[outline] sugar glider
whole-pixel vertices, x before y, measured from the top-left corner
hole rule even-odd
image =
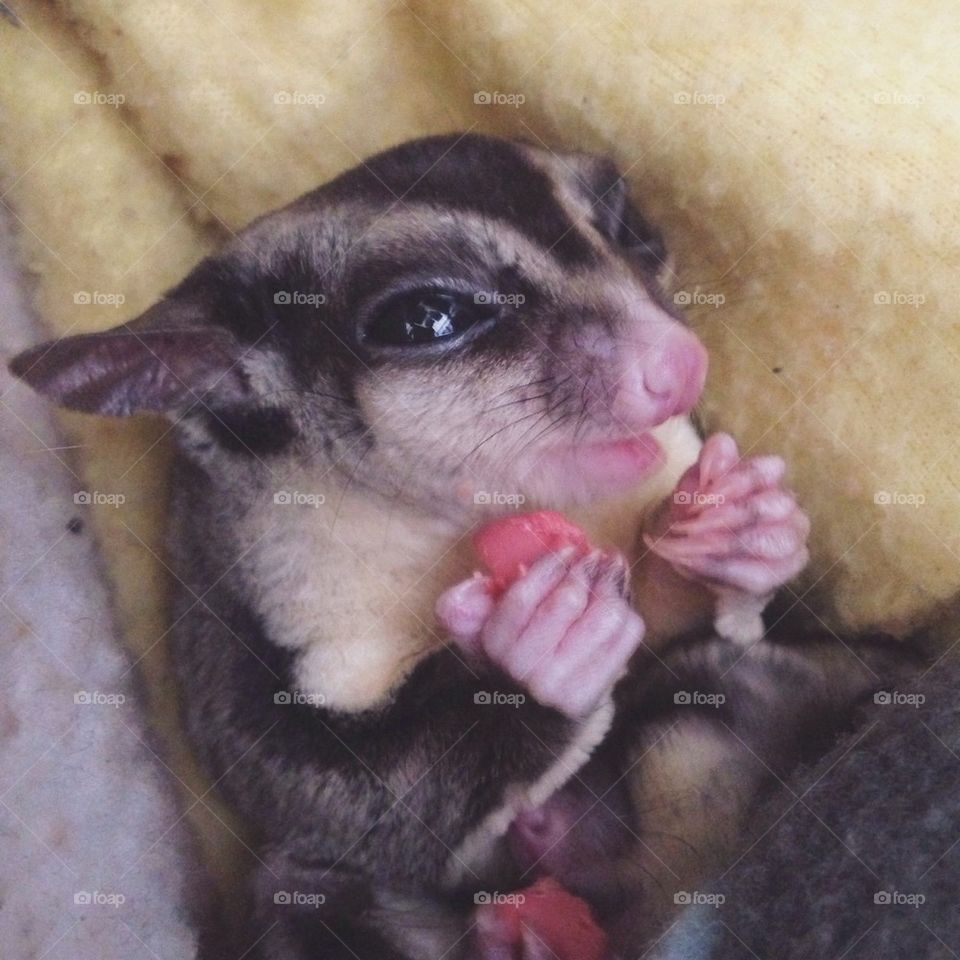
[[[806,561],[807,518],[782,483],[785,464],[777,457],[742,457],[729,436],[701,440],[689,417],[705,383],[707,353],[662,290],[663,242],[629,202],[625,182],[612,162],[469,133],[413,140],[373,157],[285,207],[253,222],[137,319],[111,330],[41,344],[13,359],[13,372],[63,407],[100,414],[158,413],[171,419],[176,445],[169,561],[177,579],[172,634],[188,733],[218,788],[254,828],[262,849],[263,952],[270,957],[533,956],[534,946],[501,942],[470,896],[519,883],[534,862],[556,860],[536,823],[584,806],[574,794],[605,784],[611,826],[598,828],[643,875],[690,876],[692,853],[718,823],[735,820],[773,754],[802,727],[789,705],[820,703],[825,672],[831,710],[877,677],[855,660],[847,683],[802,653],[732,644],[712,635],[711,621],[720,616],[721,632],[755,640],[756,612]],[[614,553],[546,556],[495,601],[473,571],[468,534],[478,523],[519,505],[564,510]],[[641,884],[609,926],[634,943],[656,893]],[[727,713],[681,708],[687,696],[728,685]],[[644,836],[677,835],[685,846],[654,855]],[[603,886],[602,870],[582,864],[584,895]],[[726,762],[755,763],[758,770],[731,778]],[[311,892],[308,909],[298,909],[290,889]],[[762,704],[782,729],[768,729]]]

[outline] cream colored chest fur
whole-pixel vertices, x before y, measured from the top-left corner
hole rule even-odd
[[[322,501],[277,503],[270,494],[249,513],[244,533],[244,563],[257,590],[256,603],[271,641],[297,652],[296,689],[314,696],[328,707],[353,711],[381,704],[422,657],[442,644],[433,613],[434,602],[441,591],[469,574],[474,565],[468,532],[424,512],[325,484]],[[682,472],[696,457],[701,442],[687,419],[677,417],[654,431],[668,455],[662,468],[628,497],[569,512],[586,528],[595,542],[615,545],[630,556],[635,552],[639,523],[645,511],[669,494]],[[296,480],[290,480],[289,493],[297,489]],[[311,488],[303,477],[301,489]]]

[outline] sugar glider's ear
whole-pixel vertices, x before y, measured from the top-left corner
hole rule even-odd
[[[575,155],[578,163],[575,167],[577,186],[591,204],[594,223],[602,234],[662,282],[672,269],[671,259],[661,233],[644,218],[630,198],[628,184],[615,165],[609,158],[593,155]]]
[[[44,343],[22,352],[9,363],[11,372],[56,404],[76,411],[121,416],[145,412],[172,413],[206,397],[218,403],[239,404],[251,398],[253,392],[240,362],[245,349],[227,329],[207,322],[201,305],[173,297],[161,301],[136,320],[103,332],[73,336]]]

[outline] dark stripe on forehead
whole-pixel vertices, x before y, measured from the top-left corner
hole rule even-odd
[[[474,212],[490,218],[506,221],[568,266],[595,264],[600,257],[556,199],[549,176],[533,165],[518,146],[509,142],[477,135],[453,135],[412,141],[373,157],[337,178],[320,192],[331,199],[345,201],[358,197],[388,206],[402,196],[404,201],[432,204],[450,209]]]

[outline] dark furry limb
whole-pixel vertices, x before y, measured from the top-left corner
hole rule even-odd
[[[726,899],[718,906],[705,902],[688,908],[650,955],[651,960],[758,960],[809,960],[813,958],[932,960],[960,956],[960,910],[956,907],[960,873],[960,658],[949,655],[880,702],[869,705],[862,727],[838,743],[820,762],[789,777],[786,791],[762,810],[756,831],[744,841],[741,855],[709,888]]]

